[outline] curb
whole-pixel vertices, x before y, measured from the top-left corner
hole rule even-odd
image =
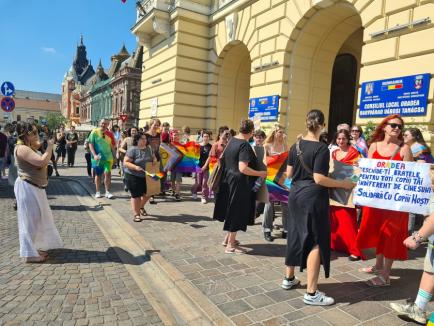
[[[79,201],[84,205],[93,205],[97,204],[102,209],[98,212],[87,211],[111,245],[119,247],[117,253],[124,263],[131,263],[131,256],[125,257],[125,250],[137,256],[146,255],[146,263],[139,265],[125,265],[165,325],[235,325],[232,320],[220,310],[175,267],[162,256],[154,246],[143,238],[141,234],[128,223],[111,206],[104,206],[91,195],[94,191],[87,183],[67,177],[58,177],[68,182],[72,182],[79,185],[85,191],[88,196],[80,196],[80,190],[71,185]]]

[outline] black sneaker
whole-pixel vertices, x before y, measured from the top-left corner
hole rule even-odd
[[[271,232],[264,232],[264,239],[268,242],[273,242],[274,240],[274,239],[271,234]]]
[[[174,197],[175,197],[175,201],[177,201],[177,202],[181,201],[180,195],[179,194],[175,194]]]

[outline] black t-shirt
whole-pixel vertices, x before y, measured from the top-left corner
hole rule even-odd
[[[327,176],[329,172],[330,153],[327,145],[322,142],[318,142],[305,140],[301,139],[300,142],[300,149],[303,154],[303,159],[306,165],[315,173],[321,174]],[[293,174],[292,178],[293,182],[301,180],[313,180],[313,175],[306,171],[302,165],[297,157],[296,145],[294,144],[291,148],[288,156],[287,165],[292,166],[293,168]]]
[[[199,163],[199,167],[203,167],[203,166],[208,158],[212,145],[208,143],[208,144],[201,146],[200,147],[200,154]]]

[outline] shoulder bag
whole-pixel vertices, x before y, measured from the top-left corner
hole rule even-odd
[[[297,140],[296,144],[296,148],[297,156],[302,166],[309,174],[313,175],[313,171],[307,166],[303,159],[303,153],[300,148],[300,140]]]
[[[215,193],[218,193],[221,180],[224,168],[225,168],[224,158],[224,154],[229,144],[229,142],[228,142],[225,147],[219,160],[211,174],[210,175],[207,184],[210,190],[211,190]]]

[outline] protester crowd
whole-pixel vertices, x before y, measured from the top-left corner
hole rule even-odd
[[[283,229],[281,236],[287,240],[285,260],[286,271],[281,286],[288,291],[300,283],[295,274],[295,266],[307,270],[307,288],[303,300],[308,305],[332,305],[335,299],[318,290],[319,266],[323,266],[326,278],[330,273],[330,259],[332,250],[347,254],[350,261],[365,259],[364,249],[376,248],[375,265],[361,268],[360,272],[372,274],[366,285],[372,287],[390,286],[390,276],[394,260],[408,260],[407,248],[414,249],[422,243],[429,241],[420,288],[415,302],[407,305],[391,304],[393,309],[419,322],[426,322],[426,306],[434,292],[434,272],[432,247],[434,239],[434,218],[403,212],[370,207],[343,205],[330,198],[329,189],[341,188],[350,191],[356,186],[356,180],[331,178],[331,163],[357,167],[360,158],[433,163],[433,158],[420,130],[416,128],[405,129],[404,120],[398,115],[387,116],[377,126],[369,140],[364,138],[362,127],[339,124],[330,144],[327,142],[324,113],[313,109],[306,116],[306,132],[295,139],[287,139],[284,127],[276,124],[268,134],[261,130],[255,130],[252,120],[242,120],[237,133],[227,126],[219,127],[215,142],[211,132],[203,129],[193,136],[188,126],[178,130],[154,117],[145,128],[132,127],[124,131],[104,119],[84,140],[87,174],[95,183],[95,198],[116,199],[111,192],[112,169],[116,167],[131,198],[132,220],[141,223],[147,216],[146,203],[153,204],[157,198],[181,201],[182,177],[191,176],[196,180],[190,190],[193,201],[199,198],[203,205],[215,200],[213,218],[223,223],[223,229],[226,233],[222,243],[226,254],[244,254],[248,252],[237,239],[237,232],[246,230],[261,214],[264,240],[270,242],[274,240],[275,210],[281,208]],[[18,212],[20,255],[28,262],[44,262],[47,258],[49,249],[62,247],[62,242],[56,229],[44,190],[52,173],[59,175],[58,166],[74,167],[79,138],[73,126],[67,131],[61,125],[55,133],[45,126],[19,122],[5,125],[0,131],[0,169],[2,178],[6,178],[7,169],[10,183],[14,185]],[[283,171],[285,182],[279,185],[287,191],[286,200],[273,198],[267,189],[267,168],[270,158],[284,156]],[[170,161],[171,150],[181,150],[192,145],[197,151],[196,170],[187,172],[179,168],[180,161]],[[425,223],[419,232],[413,232],[415,227],[422,224],[425,218]]]

